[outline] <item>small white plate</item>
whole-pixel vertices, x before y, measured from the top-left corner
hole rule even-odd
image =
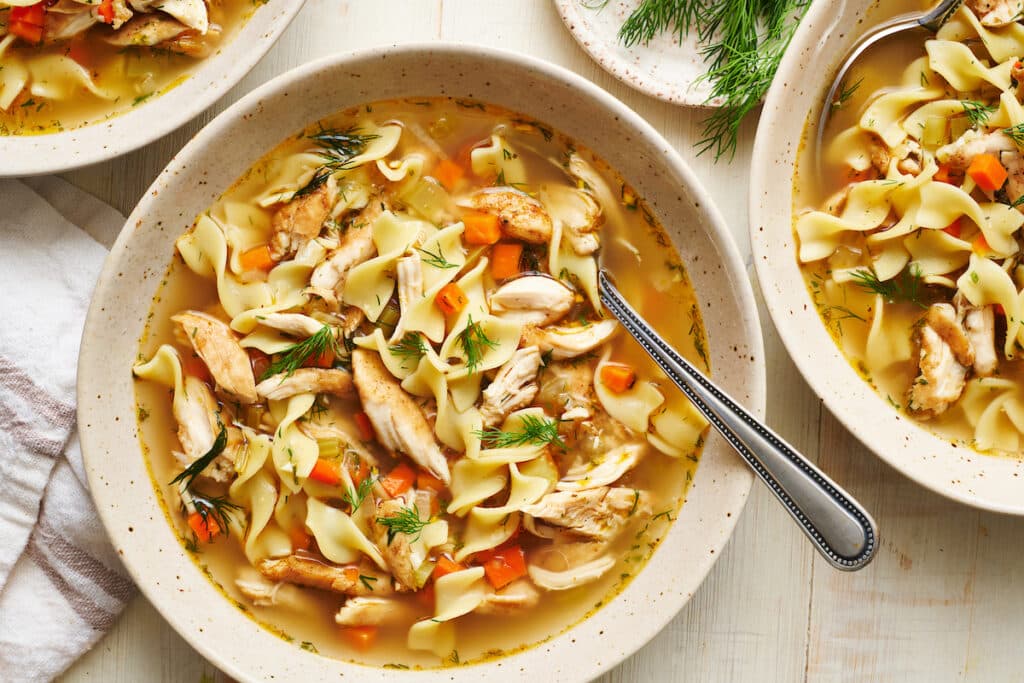
[[[610,0],[602,7],[597,8],[595,0],[554,0],[559,13],[569,31],[581,46],[601,67],[626,84],[650,96],[675,104],[693,106],[720,106],[724,98],[718,97],[709,101],[711,83],[700,79],[707,71],[695,34],[691,33],[680,43],[674,33],[667,31],[658,35],[648,44],[639,44],[628,48],[619,40],[618,33],[621,26],[640,4],[641,0]]]

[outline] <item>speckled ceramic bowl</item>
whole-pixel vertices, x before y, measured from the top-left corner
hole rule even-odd
[[[0,177],[14,177],[60,172],[108,160],[135,150],[175,130],[209,107],[242,79],[272,46],[301,8],[305,0],[267,0],[265,4],[254,3],[256,11],[237,31],[234,36],[209,57],[198,62],[185,81],[162,95],[153,97],[137,107],[109,119],[66,131],[42,135],[0,136]]]
[[[429,44],[386,48],[332,57],[287,73],[240,100],[201,131],[163,171],[132,214],[105,264],[86,323],[79,366],[79,426],[92,493],[111,539],[139,587],[178,632],[211,661],[239,680],[388,680],[455,681],[506,680],[587,681],[613,666],[655,636],[693,595],[730,536],[751,487],[752,475],[718,435],[711,437],[679,519],[638,577],[590,619],[538,646],[482,665],[400,673],[346,664],[306,652],[265,630],[224,598],[182,548],[160,506],[139,447],[131,370],[150,304],[173,252],[173,240],[237,177],[269,149],[310,122],[359,103],[401,97],[445,95],[476,98],[526,113],[572,136],[609,161],[645,198],[674,236],[702,304],[715,379],[760,415],[765,403],[762,342],[751,289],[735,247],[721,219],[696,177],[669,144],[634,112],[602,90],[565,69],[519,55],[479,47]]]
[[[847,429],[878,456],[910,478],[935,492],[976,507],[1024,516],[1024,459],[988,456],[964,447],[956,447],[894,410],[856,372],[836,346],[817,314],[797,264],[795,237],[792,229],[794,164],[801,149],[801,137],[808,117],[816,118],[835,69],[863,28],[882,21],[902,9],[866,0],[850,0],[834,3],[813,3],[790,45],[766,100],[753,153],[749,211],[752,248],[757,274],[768,309],[785,346],[805,379]]]

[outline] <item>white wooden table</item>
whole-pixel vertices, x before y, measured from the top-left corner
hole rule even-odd
[[[762,309],[767,348],[770,423],[868,506],[880,524],[882,544],[876,561],[861,573],[846,575],[831,570],[814,552],[770,495],[757,484],[734,537],[695,598],[656,639],[602,681],[981,681],[1024,681],[1024,520],[973,511],[924,491],[865,451],[825,410],[798,375]],[[165,163],[214,114],[255,86],[310,59],[336,52],[400,42],[440,40],[481,43],[521,51],[561,64],[600,84],[648,119],[688,158],[717,202],[742,252],[749,258],[746,218],[747,169],[756,121],[751,118],[743,128],[735,160],[729,165],[693,155],[692,144],[699,137],[702,112],[667,105],[632,91],[600,70],[571,39],[549,0],[310,0],[270,54],[219,105],[182,129],[140,151],[113,162],[67,174],[67,178],[127,214]],[[112,632],[65,674],[63,681],[144,682],[197,682],[221,676],[171,629],[141,596],[132,602]]]

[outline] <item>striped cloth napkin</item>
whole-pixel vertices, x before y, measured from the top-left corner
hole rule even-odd
[[[110,244],[125,220],[116,211],[55,177],[22,181],[0,180],[0,418],[0,681],[49,681],[68,667],[112,626],[134,589],[107,540],[89,495],[75,428],[75,380],[79,343],[88,304],[106,252],[101,243]]]

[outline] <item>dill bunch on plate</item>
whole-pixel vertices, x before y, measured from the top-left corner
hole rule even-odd
[[[642,0],[620,28],[619,38],[627,47],[648,43],[657,35],[670,30],[681,42],[686,35],[695,32],[708,70],[703,76],[711,85],[710,100],[722,98],[724,104],[704,120],[703,137],[697,143],[698,153],[712,152],[717,160],[724,156],[731,159],[735,152],[739,128],[746,114],[760,103],[770,84],[799,21],[810,0]]]

